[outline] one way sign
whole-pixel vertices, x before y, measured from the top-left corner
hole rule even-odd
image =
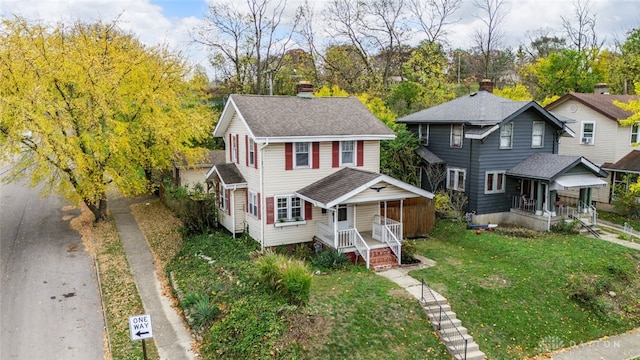
[[[130,335],[132,340],[141,340],[154,337],[153,335],[150,315],[146,314],[129,317],[129,321]]]

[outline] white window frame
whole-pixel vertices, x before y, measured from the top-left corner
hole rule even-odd
[[[429,124],[419,124],[418,127],[418,137],[420,140],[421,144],[426,145],[428,145],[429,141],[429,131],[430,129]]]
[[[237,139],[236,135],[232,134],[231,137],[231,149],[232,155],[231,153],[232,162],[237,163],[238,161],[238,148]]]
[[[639,134],[639,126],[638,124],[635,124],[631,127],[630,144],[638,143],[640,141]]]
[[[484,189],[484,193],[487,194],[505,193],[506,181],[506,174],[505,176],[506,170],[499,170],[497,171],[486,171],[485,174]],[[489,189],[489,177],[492,176],[491,189]],[[503,179],[499,182],[499,178]],[[501,185],[501,187],[498,186]]]
[[[514,130],[513,122],[509,122],[500,126],[500,141],[499,148],[502,149],[512,149],[513,145],[513,128]],[[508,144],[504,145],[503,144],[503,139],[508,139]],[[507,132],[508,130],[508,134],[504,134]]]
[[[340,165],[354,165],[355,163],[355,148],[356,146],[355,141],[341,141],[340,144]],[[351,160],[350,162],[345,160],[345,157],[346,153],[351,153]],[[348,145],[350,145],[350,149],[349,150]]]
[[[248,213],[253,216],[257,218],[258,216],[258,196],[257,192],[250,190],[249,189],[248,196]]]
[[[249,166],[255,166],[255,143],[253,139],[251,138],[249,138],[248,143],[248,160]]]
[[[311,166],[311,143],[307,142],[295,142],[293,148],[293,154],[294,168],[310,168]],[[307,158],[307,164],[298,164],[298,157],[299,153],[300,155],[305,154],[306,154]],[[301,145],[306,145],[307,149],[306,148],[306,152],[300,151],[299,146],[303,146]]]
[[[594,145],[595,141],[596,123],[593,121],[583,121],[581,124],[580,144],[589,145]],[[585,133],[585,125],[592,125],[592,129],[590,133],[590,136],[586,136]]]
[[[455,190],[464,192],[466,183],[466,169],[450,167],[448,167],[447,170],[446,185],[447,189]],[[453,183],[451,183],[451,173],[454,172]],[[462,175],[462,184],[460,184],[460,175]]]
[[[533,121],[532,126],[532,133],[531,148],[543,148],[544,146],[544,142],[545,122],[543,121]],[[535,133],[537,125],[541,127],[541,132],[539,135]],[[536,139],[538,136],[540,139],[540,144],[536,146],[534,139]]]
[[[222,210],[226,212],[228,209],[228,202],[229,200],[226,195],[227,195],[226,189],[221,185],[223,184],[219,184],[219,203],[220,201],[219,208]]]
[[[464,133],[464,129],[463,124],[452,124],[451,126],[450,141],[450,147],[453,148],[462,148],[463,144]],[[460,137],[459,144],[456,144],[454,139],[457,137]],[[458,129],[459,127],[460,131],[459,135],[455,134],[455,130]]]
[[[274,215],[276,219],[276,224],[280,223],[293,222],[303,222],[305,217],[304,214],[304,201],[301,199],[293,195],[281,195],[279,196],[275,196],[274,203],[275,204],[274,209],[275,214]],[[285,216],[281,216],[281,211],[279,210],[283,210],[286,212]],[[299,213],[300,214],[296,215],[296,209],[299,209]],[[284,206],[281,206],[281,199],[284,203]],[[294,205],[297,201],[298,205]]]

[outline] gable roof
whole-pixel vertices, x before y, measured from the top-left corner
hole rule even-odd
[[[348,167],[346,167],[297,191],[296,195],[306,201],[310,202],[315,205],[325,208],[329,208],[339,204],[378,183],[385,182],[407,191],[433,200],[434,194],[386,175]]]
[[[608,170],[625,172],[629,172],[640,173],[640,150],[633,150],[627,154],[615,163],[604,163],[602,166],[603,169]]]
[[[625,102],[638,99],[638,95],[620,95],[602,94],[580,93],[569,93],[549,104],[544,108],[550,110],[570,100],[573,100],[581,103],[608,118],[615,121],[625,119],[634,114],[630,111],[625,111],[614,104],[614,101]]]
[[[547,153],[535,153],[530,156],[506,172],[507,175],[528,178],[550,181],[548,180],[554,180],[571,169],[581,164],[598,176],[602,177],[606,177],[607,173],[590,161],[580,156],[563,155]]]
[[[213,174],[217,174],[222,184],[225,189],[230,188],[243,188],[247,187],[247,182],[237,167],[235,163],[225,163],[214,165],[207,173],[205,177],[208,181]]]
[[[225,150],[208,150],[205,155],[203,159],[192,165],[189,165],[187,160],[185,156],[181,155],[178,158],[175,163],[175,167],[179,169],[190,168],[209,168],[216,164],[225,163]]]
[[[234,114],[243,122],[256,142],[275,142],[300,141],[306,139],[320,141],[339,138],[344,139],[375,140],[396,138],[394,132],[371,113],[356,97],[320,97],[304,98],[296,96],[279,96],[243,95],[233,94],[229,98],[214,132],[214,136],[222,137]]]

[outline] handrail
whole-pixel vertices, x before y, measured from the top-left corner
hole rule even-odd
[[[384,229],[382,238],[383,240],[396,256],[399,266],[401,263],[401,250],[402,244],[397,238],[393,231],[391,230],[389,225],[382,225],[383,230]]]
[[[370,247],[366,243],[358,231],[354,229],[349,229],[353,237],[353,244],[356,249],[364,259],[366,264],[366,268],[369,269],[370,255]]]
[[[437,321],[437,329],[440,333],[440,337],[454,348],[455,352],[462,352],[461,360],[466,360],[468,345],[468,338],[465,338],[464,336],[443,309],[432,290],[427,284],[424,279],[421,279],[421,302],[426,303],[424,296],[424,289],[426,287],[431,296],[434,300],[438,308],[438,313],[436,317],[436,313],[431,306],[426,307],[431,314],[433,321]],[[441,331],[443,322],[447,323],[450,327],[454,329],[454,332],[447,332]]]

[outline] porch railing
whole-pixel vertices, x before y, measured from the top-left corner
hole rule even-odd
[[[397,258],[398,264],[401,265],[401,248],[402,246],[399,237],[401,230],[401,224],[394,220],[384,218],[378,215],[377,214],[373,224],[373,237],[387,244]]]
[[[342,249],[352,247],[354,247],[354,237],[356,233],[357,235],[357,230],[352,228],[350,229],[346,229],[335,232],[333,228],[327,224],[318,221],[316,224],[316,236],[322,239],[329,244],[333,244],[334,249]]]
[[[454,348],[454,353],[460,355],[455,357],[457,359],[461,359],[466,360],[467,356],[468,342],[468,338],[464,336],[460,330],[447,314],[431,289],[427,284],[423,278],[421,281],[421,302],[428,305],[427,308],[430,315],[431,322],[435,325],[445,343]],[[435,302],[435,306],[427,304],[425,298],[425,288]],[[453,330],[441,331],[444,329],[451,329]]]
[[[369,269],[370,261],[370,247],[366,243],[358,231],[354,229],[343,230],[344,232],[348,231],[353,241],[353,245],[362,258],[364,259],[366,264],[366,268]]]
[[[512,208],[517,209],[523,210],[529,212],[535,212],[536,210],[536,200],[534,199],[524,198],[521,196],[513,196],[512,199]]]

